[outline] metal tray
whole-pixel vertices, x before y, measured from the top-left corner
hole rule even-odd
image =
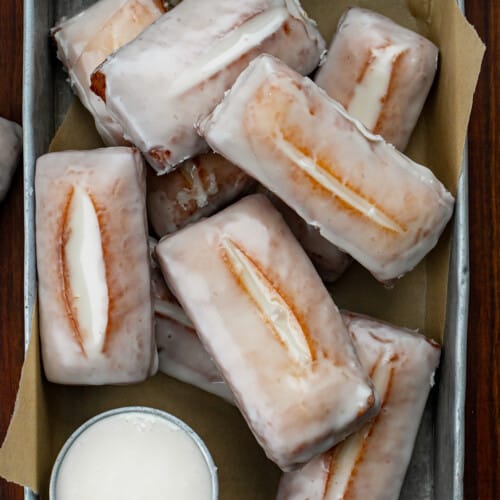
[[[463,500],[464,444],[464,418],[469,281],[468,258],[468,198],[467,151],[465,151],[462,174],[459,183],[453,233],[453,239],[448,287],[447,318],[445,332],[445,347],[438,379],[437,390],[433,390],[423,418],[413,456],[400,500]],[[47,33],[57,19],[74,14],[91,4],[96,0],[24,0],[23,122],[24,128],[24,231],[25,240],[24,289],[24,323],[25,347],[28,347],[36,293],[35,231],[34,214],[34,165],[37,157],[45,153],[56,128],[62,120],[72,98],[70,89],[60,65],[56,59]],[[24,500],[36,500],[37,496],[26,487]],[[458,0],[459,5],[464,11],[464,0]]]

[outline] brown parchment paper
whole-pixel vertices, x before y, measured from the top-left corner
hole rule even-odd
[[[50,384],[44,379],[40,363],[38,332],[34,317],[31,342],[24,365],[15,410],[6,438],[0,451],[0,474],[7,479],[30,487],[41,494],[42,499],[48,498],[47,489],[52,464],[62,444],[79,425],[96,414],[115,407],[131,405],[146,405],[172,412],[192,426],[206,442],[219,468],[220,500],[270,500],[274,498],[280,473],[276,467],[265,458],[237,410],[215,397],[160,374],[144,383],[131,386],[111,387],[69,387]],[[438,76],[407,152],[414,159],[429,166],[452,192],[456,192],[472,99],[484,51],[484,47],[473,28],[466,21],[453,0],[302,0],[303,5],[312,18],[316,19],[326,40],[330,42],[340,16],[346,7],[356,5],[373,9],[430,38],[439,46],[441,54]],[[330,290],[339,306],[379,317],[410,328],[418,328],[429,336],[441,340],[444,327],[451,232],[448,228],[433,252],[414,270],[389,290],[378,283],[360,266],[354,265]],[[87,149],[102,146],[91,118],[76,99],[51,145],[51,150]]]

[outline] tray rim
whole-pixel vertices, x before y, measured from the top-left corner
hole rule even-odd
[[[447,309],[445,332],[454,331],[453,344],[449,349],[455,352],[452,380],[455,388],[450,406],[453,417],[451,435],[453,443],[452,482],[445,485],[448,499],[463,500],[464,453],[465,447],[465,410],[468,318],[470,280],[469,275],[469,230],[468,189],[468,147],[466,142],[457,192],[451,252],[451,261],[455,263],[456,274],[449,273]],[[26,353],[29,346],[36,294],[35,228],[34,209],[34,165],[37,157],[35,132],[33,122],[36,95],[35,54],[35,33],[36,27],[35,8],[36,0],[24,0],[23,63],[23,92],[22,111],[24,148],[23,167],[24,213],[24,344]],[[38,496],[30,489],[24,486],[24,500],[38,500]],[[457,0],[458,5],[465,16],[465,0]],[[434,469],[439,468],[439,464],[435,464]]]

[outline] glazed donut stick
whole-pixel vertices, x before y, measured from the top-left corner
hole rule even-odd
[[[126,143],[123,130],[107,111],[102,100],[90,90],[90,78],[92,73],[108,56],[133,39],[166,11],[162,0],[100,0],[79,14],[69,19],[63,19],[50,31],[57,45],[57,55],[67,70],[72,87],[82,103],[93,116],[97,130],[107,145],[122,145]]]
[[[167,282],[193,323],[203,344],[214,360],[252,431],[268,456],[284,470],[291,470],[308,461],[359,428],[378,411],[378,401],[370,381],[360,365],[351,340],[336,307],[311,263],[277,211],[263,195],[251,195],[206,220],[194,224],[162,240],[157,247],[156,254]]]
[[[351,8],[342,16],[325,61],[314,80],[334,99],[344,106],[350,115],[364,124],[367,129],[381,136],[401,151],[405,149],[422,110],[436,73],[438,56],[438,49],[434,44],[422,36],[400,26],[384,16],[368,10],[359,8]]]
[[[151,273],[154,309],[155,315],[155,331],[159,362],[159,370],[167,375],[211,393],[233,404],[232,393],[223,380],[217,368],[200,341],[192,323],[166,285],[156,260],[152,254],[151,265]],[[153,251],[157,242],[150,237],[150,251]]]
[[[147,204],[149,221],[156,234],[161,237],[176,231],[191,223],[196,221],[203,217],[211,215],[240,196],[251,188],[255,182],[248,175],[221,156],[211,153],[206,153],[184,162],[173,172],[165,175],[155,175],[152,169],[148,169],[147,188]]]
[[[314,70],[325,50],[325,44],[315,25],[303,11],[298,0],[183,0],[132,42],[107,59],[92,76],[92,88],[105,102],[112,116],[121,124],[129,138],[144,154],[153,167],[160,173],[172,171],[177,164],[206,150],[206,145],[193,128],[196,121],[213,109],[249,62],[264,51],[281,58],[300,73],[307,74]]]
[[[130,148],[118,147],[79,152],[73,151],[47,154],[37,159],[35,180],[36,204],[36,238],[42,354],[45,373],[49,381],[65,384],[122,384],[142,381],[157,370],[157,358],[154,340],[145,202],[145,167],[139,151]]]
[[[338,103],[330,98],[316,85],[271,56],[263,55],[251,63],[215,110],[199,124],[199,130],[213,149],[240,167],[283,200],[308,224],[318,228],[322,236],[359,262],[381,281],[390,281],[412,270],[436,244],[453,211],[454,199],[431,171],[401,154],[379,136],[372,135],[358,122],[352,119]]]
[[[0,117],[0,203],[5,197],[11,184],[12,178],[17,167],[22,149],[22,127],[16,123]]]
[[[342,314],[345,323],[352,336],[362,364],[367,369],[382,400],[382,408],[377,417],[363,428],[329,451],[315,458],[299,471],[284,474],[276,500],[398,500],[426,402],[440,358],[440,348],[438,344],[419,334],[372,319],[348,313]]]

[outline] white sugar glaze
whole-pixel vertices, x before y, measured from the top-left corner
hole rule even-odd
[[[193,324],[169,290],[166,285],[153,253],[157,242],[152,237],[150,239],[153,302],[155,313],[155,332],[159,361],[159,370],[167,375],[221,397],[232,404],[233,400],[232,394],[229,388],[224,382],[217,368],[200,341],[198,337]]]
[[[125,145],[123,129],[110,115],[107,111],[104,102],[90,90],[90,77],[92,73],[108,56],[133,39],[142,31],[165,12],[157,0],[100,0],[81,13],[69,19],[64,19],[55,26],[52,31],[58,50],[57,54],[68,72],[72,87],[82,103],[93,116],[95,121],[96,127],[104,142],[108,145]]]
[[[378,136],[373,135],[358,121],[351,118],[343,108],[310,80],[301,76],[273,57],[264,54],[251,63],[212,114],[198,124],[198,129],[212,148],[239,166],[284,201],[308,224],[319,229],[322,236],[358,261],[382,282],[400,277],[415,267],[436,244],[453,211],[454,199],[429,169],[410,160]]]
[[[156,371],[157,358],[154,340],[145,202],[144,164],[139,152],[130,148],[118,147],[84,151],[69,151],[47,154],[37,159],[35,180],[36,200],[36,237],[41,340],[44,371],[49,381],[67,384],[103,384],[140,382]]]
[[[354,89],[354,94],[347,108],[348,113],[354,118],[360,121],[368,129],[373,131],[377,123],[383,107],[383,101],[389,90],[394,62],[397,58],[403,52],[403,48],[398,46],[391,46],[377,49],[376,48],[371,51],[370,58],[372,61],[364,76]]]
[[[365,373],[361,370],[352,345],[337,309],[311,263],[279,214],[262,194],[245,198],[214,216],[194,224],[161,240],[156,249],[156,254],[168,284],[192,321],[200,339],[233,393],[235,402],[242,412],[255,436],[269,457],[284,469],[291,470],[342,439],[374,414],[378,405],[374,393]]]
[[[372,11],[359,8],[349,8],[342,17],[324,63],[315,77],[315,82],[321,87],[334,99],[344,106],[353,117],[359,120],[371,131],[378,134],[401,151],[405,149],[422,110],[437,70],[438,50],[434,44],[419,34],[399,26],[390,19]]]
[[[342,316],[347,327],[354,340],[362,364],[370,374],[381,398],[382,408],[378,416],[354,434],[328,452],[312,460],[299,471],[285,474],[281,480],[277,500],[364,500],[397,500],[412,453],[421,418],[440,357],[440,348],[438,344],[416,333],[384,323],[374,319],[345,312]]]
[[[248,0],[244,2],[237,0],[184,0],[180,4],[166,14],[132,42],[108,58],[95,75],[96,80],[101,79],[100,92],[105,94],[107,109],[122,126],[133,143],[142,150],[154,168],[163,173],[172,171],[177,164],[206,150],[206,145],[194,129],[195,122],[213,109],[249,62],[261,53],[267,52],[281,58],[299,72],[307,75],[317,66],[324,51],[325,44],[314,24],[299,7],[297,0]]]
[[[161,237],[176,231],[189,224],[198,220],[202,217],[211,215],[221,208],[240,196],[254,184],[253,180],[240,169],[219,155],[207,153],[186,161],[179,165],[175,171],[165,175],[156,175],[152,169],[148,170],[147,197],[148,219],[157,236]]]
[[[55,500],[137,500],[141,498],[152,500],[213,500],[210,470],[205,459],[198,446],[191,436],[181,428],[159,416],[137,412],[128,412],[110,416],[98,421],[90,426],[79,435],[67,452],[60,467],[55,488]]]
[[[67,273],[71,305],[76,314],[77,326],[82,337],[85,350],[88,354],[94,355],[102,350],[104,344],[108,319],[108,307],[109,297],[99,224],[95,208],[87,192],[78,186],[74,186],[66,220],[66,231],[68,235],[64,252]]]
[[[243,252],[228,238],[223,238],[221,243],[230,264],[248,293],[268,323],[272,324],[274,330],[289,352],[292,359],[297,363],[310,365],[313,361],[311,351],[303,330],[294,314],[279,293]]]

